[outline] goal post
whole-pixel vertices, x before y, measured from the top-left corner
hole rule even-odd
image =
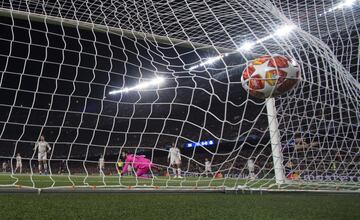
[[[273,164],[275,175],[275,180],[277,184],[284,184],[285,182],[284,166],[283,161],[283,157],[281,149],[281,142],[279,128],[279,124],[277,118],[277,113],[275,103],[275,99],[273,98],[268,98],[266,101],[267,118],[268,118],[269,129],[271,144]]]

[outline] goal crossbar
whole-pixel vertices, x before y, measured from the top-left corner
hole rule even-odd
[[[201,50],[212,50],[220,52],[220,53],[233,52],[235,51],[235,49],[211,45],[180,39],[168,37],[150,33],[146,33],[134,30],[130,30],[118,27],[114,27],[98,24],[65,18],[48,15],[44,15],[36,13],[6,9],[7,8],[0,8],[0,16],[7,17],[12,17],[17,19],[34,21],[35,22],[45,22],[49,24],[56,25],[61,25],[65,27],[76,28],[88,31],[105,32],[117,35],[124,36],[134,39],[144,39],[160,44],[173,45],[177,45],[181,47],[196,49]]]

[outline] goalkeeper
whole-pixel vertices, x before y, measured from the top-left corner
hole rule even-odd
[[[140,177],[144,178],[148,177],[146,175],[150,169],[153,165],[151,161],[149,159],[145,158],[145,155],[139,155],[127,154],[126,152],[125,162],[122,171],[122,173],[124,173],[128,172],[128,168],[131,164],[132,167],[135,171],[136,177]]]

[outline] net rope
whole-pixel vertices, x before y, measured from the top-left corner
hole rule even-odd
[[[177,1],[49,0],[5,0],[0,3],[0,42],[3,48],[0,52],[0,158],[4,172],[0,177],[0,186],[18,186],[34,188],[97,187],[148,187],[193,188],[231,187],[266,189],[304,189],[359,190],[360,173],[359,169],[360,113],[359,43],[360,1],[343,0],[303,0],[209,1]],[[274,169],[266,100],[254,98],[241,87],[241,74],[248,62],[265,54],[280,54],[294,58],[301,66],[301,81],[292,91],[275,98],[283,166],[287,181],[280,186],[275,184]],[[117,162],[124,161],[123,152],[146,156],[155,166],[145,179],[135,177],[133,171],[119,176]],[[48,175],[39,175],[37,155],[33,148],[42,133],[53,149],[48,154]],[[174,179],[167,157],[171,143],[175,143],[181,150],[183,179]],[[165,84],[111,95],[111,91],[132,87],[162,76]],[[23,174],[15,173],[17,153],[22,154]],[[211,175],[205,176],[205,157],[211,162]],[[105,168],[99,172],[99,160],[104,155]],[[212,146],[204,145],[206,140],[215,142]],[[255,165],[254,171],[249,166],[252,160]],[[190,143],[198,146],[186,147]],[[287,30],[280,27],[294,27]]]

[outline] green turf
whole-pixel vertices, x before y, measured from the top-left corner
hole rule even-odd
[[[144,179],[126,176],[106,176],[104,177],[92,175],[88,176],[84,175],[73,175],[69,176],[65,175],[33,175],[25,174],[21,175],[17,174],[12,176],[6,173],[4,174],[0,174],[0,190],[3,186],[18,187],[45,188],[74,186],[75,188],[80,187],[115,187],[121,188],[136,187],[158,187],[162,188],[166,187],[189,188],[204,188],[211,189],[216,188],[246,186],[247,188],[268,189],[270,188],[277,189],[278,185],[276,185],[274,179],[255,179],[257,180],[242,179],[224,178],[216,179],[209,177],[187,177],[183,179],[175,179],[171,177],[159,176],[159,177]],[[356,184],[349,184],[335,183],[330,184],[325,182],[321,183],[317,182],[313,183],[309,182],[294,182],[281,185],[282,189],[321,190],[356,190],[360,187]]]
[[[360,196],[356,195],[328,195],[306,194],[268,194],[264,195],[224,194],[219,193],[207,194],[99,194],[91,193],[89,194],[43,194],[39,195],[35,194],[4,194],[0,196],[0,219],[87,219],[203,219],[323,219],[360,219]]]
[[[104,177],[96,176],[87,176],[83,175],[77,176],[74,175],[70,177],[59,175],[34,175],[32,176],[27,174],[23,175],[15,175],[11,177],[9,174],[2,174],[0,177],[0,185],[15,185],[39,188],[62,186],[118,186],[123,187],[136,186],[140,187],[157,186],[162,187],[166,186],[173,187],[225,187],[234,187],[238,185],[247,185],[253,187],[267,187],[275,182],[272,180],[259,180],[253,181],[242,179],[236,179],[226,178],[216,179],[208,177],[187,177],[183,179],[175,179],[171,177],[165,177],[163,176],[154,178],[142,179],[126,176],[119,178],[119,176],[108,176]]]

